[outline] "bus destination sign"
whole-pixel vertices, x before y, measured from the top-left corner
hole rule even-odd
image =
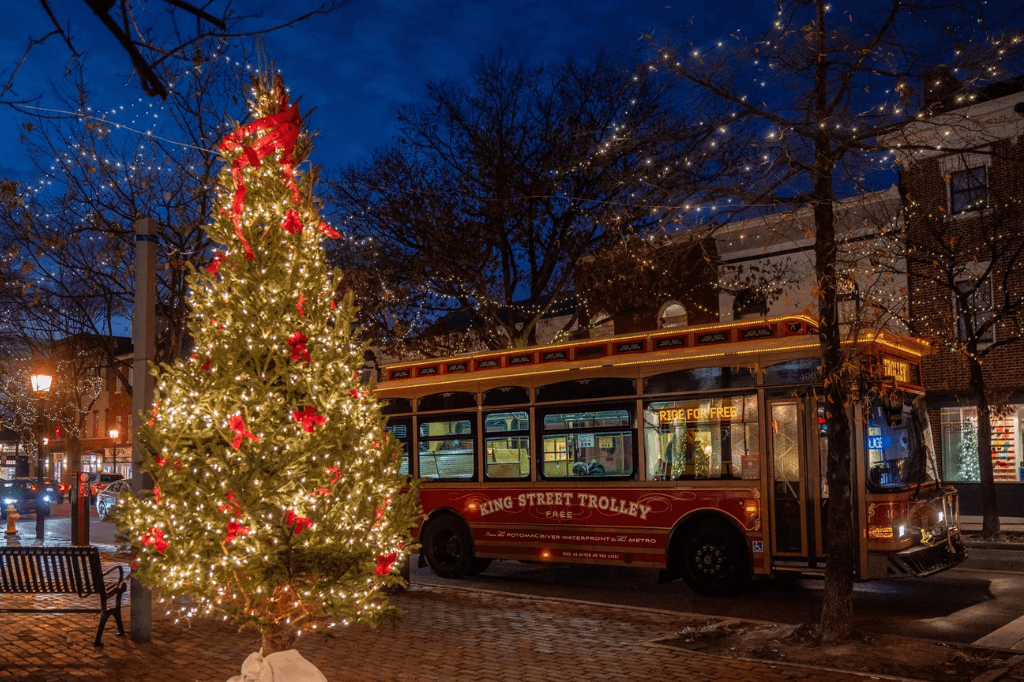
[[[670,408],[657,410],[659,422],[662,425],[678,422],[694,422],[732,420],[738,417],[738,409],[733,405],[724,405],[716,406],[698,403],[683,403]]]

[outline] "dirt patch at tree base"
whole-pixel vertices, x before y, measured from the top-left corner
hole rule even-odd
[[[821,643],[811,627],[724,619],[686,627],[673,636],[652,641],[652,645],[665,646],[731,658],[742,658],[791,664],[932,682],[949,681],[969,681],[992,669],[1003,667],[1015,654],[1010,652],[896,636],[869,637],[858,635],[848,641],[832,645]]]

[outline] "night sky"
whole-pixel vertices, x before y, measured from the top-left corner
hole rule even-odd
[[[394,133],[390,107],[395,102],[413,102],[422,97],[425,84],[432,79],[464,79],[476,58],[494,56],[498,50],[544,64],[569,57],[590,58],[601,49],[629,61],[637,58],[641,34],[667,35],[680,25],[695,28],[710,41],[736,30],[743,20],[770,13],[772,4],[763,0],[676,2],[669,0],[496,0],[491,2],[406,0],[356,0],[327,17],[320,17],[267,37],[267,52],[282,71],[292,92],[301,98],[302,111],[317,108],[309,124],[320,133],[312,160],[329,170],[365,159],[375,147],[389,143]],[[88,50],[88,78],[100,95],[97,104],[106,111],[123,108],[122,124],[147,112],[159,113],[160,99],[145,97],[131,73],[127,56],[79,0],[55,3],[62,18],[69,19],[78,50]],[[61,80],[69,53],[62,44],[53,40],[33,54],[17,80],[20,97],[42,95],[40,106],[52,104],[48,84]],[[5,23],[20,30],[5,30],[0,37],[0,58],[5,69],[21,56],[28,36],[39,37],[49,28],[38,2],[4,3]],[[22,118],[7,108],[0,108],[0,175],[30,181],[31,167],[18,140]],[[246,1],[237,7],[262,4],[269,21],[277,11],[274,3]],[[315,2],[275,3],[293,13]]]

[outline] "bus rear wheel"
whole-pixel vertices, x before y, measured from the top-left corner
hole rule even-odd
[[[751,578],[751,570],[744,540],[725,520],[709,518],[692,522],[682,529],[683,533],[677,546],[676,562],[680,565],[682,578],[693,591],[703,596],[721,597],[736,595]]]
[[[448,515],[444,515],[430,521],[424,529],[422,540],[423,551],[428,565],[435,574],[442,578],[455,579],[473,573],[474,559],[472,547],[472,537],[466,525],[458,518]]]

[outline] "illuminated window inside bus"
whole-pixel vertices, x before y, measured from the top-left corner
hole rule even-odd
[[[525,411],[491,413],[484,416],[485,474],[488,479],[528,479],[530,475],[530,435],[529,413]]]
[[[411,420],[400,420],[390,419],[384,430],[391,434],[400,443],[402,455],[401,453],[400,474],[407,476],[410,474],[409,467],[409,460]]]
[[[631,477],[634,472],[634,452],[631,414],[626,408],[545,414],[543,418],[542,475],[545,479],[591,479],[606,477],[618,478]]]
[[[660,401],[647,404],[644,413],[644,429],[648,480],[739,479],[758,479],[760,475],[760,441],[756,394],[700,400]]]
[[[418,474],[422,479],[473,479],[475,475],[475,441],[472,417],[446,419],[440,418],[420,422],[418,429]]]

